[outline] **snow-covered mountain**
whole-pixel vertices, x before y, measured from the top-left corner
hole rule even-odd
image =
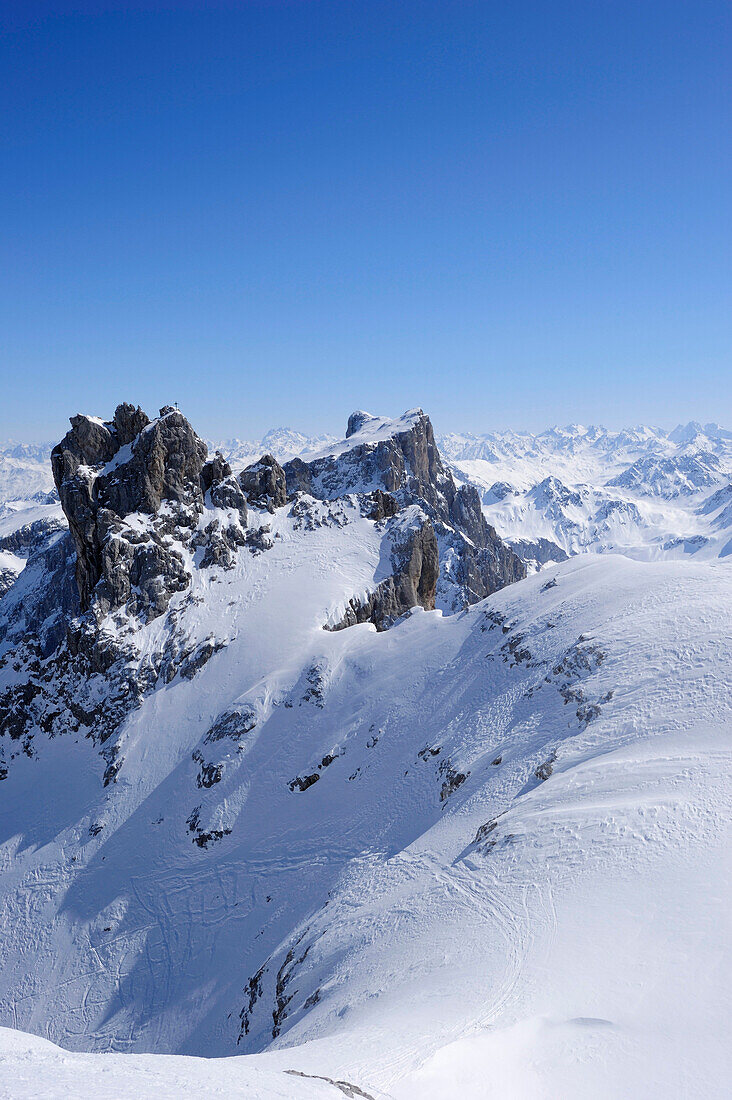
[[[39,494],[53,491],[54,485],[50,462],[52,443],[21,443],[8,441],[0,444],[0,504],[9,501],[24,501],[32,499]],[[325,434],[309,436],[290,428],[272,428],[259,440],[228,439],[216,441],[206,441],[210,453],[220,451],[237,472],[268,452],[280,462],[312,453],[336,441],[335,436]]]
[[[259,440],[228,439],[217,441],[206,441],[210,452],[220,451],[236,473],[265,454],[270,454],[282,463],[294,458],[308,455],[337,442],[337,437],[328,434],[309,436],[291,428],[281,427],[271,429]]]
[[[10,588],[24,568],[29,556],[48,544],[56,532],[65,529],[66,521],[55,491],[39,491],[30,499],[13,500],[0,504],[0,597]]]
[[[538,434],[507,432],[479,436],[447,436],[439,442],[457,474],[480,487],[486,518],[525,560],[538,564],[583,551],[619,552],[641,558],[692,556],[708,559],[732,553],[732,526],[711,506],[718,492],[732,483],[732,433],[715,424],[700,425],[692,422],[669,433],[645,426],[613,433],[603,428],[572,425]]]
[[[39,492],[44,493],[53,490],[53,481],[49,460],[51,444],[24,444],[11,441],[0,443],[0,502],[16,499],[29,499]]]
[[[421,409],[393,420],[356,413],[343,439],[285,463],[259,456],[239,473],[205,448],[181,413],[167,408],[153,422],[133,406],[120,406],[112,421],[77,416],[52,461],[68,531],[59,527],[30,551],[24,571],[0,600],[0,1025],[52,1039],[76,1056],[14,1031],[0,1032],[1,1084],[15,1098],[37,1095],[39,1080],[66,1096],[201,1095],[392,1098],[724,1096],[730,1068],[726,1039],[730,970],[719,946],[729,937],[728,775],[732,718],[729,562],[692,555],[648,561],[588,552],[530,576],[486,521],[477,490],[454,481]],[[521,490],[536,510],[582,516],[588,499],[555,456],[592,447],[572,440],[546,446],[546,468],[516,447],[513,470],[534,471]],[[724,485],[705,493],[704,523],[717,524],[732,500]],[[638,460],[626,455],[603,466],[608,481]],[[452,453],[456,467],[495,461]]]
[[[619,552],[642,558],[693,555],[708,559],[732,552],[732,526],[725,511],[715,513],[712,505],[717,493],[732,484],[732,432],[717,424],[692,421],[669,432],[646,425],[614,432],[598,426],[571,425],[537,434],[509,431],[475,435],[454,433],[435,437],[441,453],[448,459],[457,478],[477,485],[487,519],[531,568],[583,551]],[[220,452],[236,474],[268,453],[282,463],[298,458],[307,459],[338,443],[333,435],[309,436],[288,427],[269,430],[259,441],[225,440],[207,443],[210,453]],[[51,489],[48,446],[13,445],[0,453],[0,501],[24,502],[38,493],[38,485]]]

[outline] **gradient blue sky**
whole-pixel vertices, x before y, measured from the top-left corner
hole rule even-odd
[[[421,403],[441,430],[547,426],[556,422],[673,423],[691,418],[732,423],[732,3],[669,0],[500,0],[349,0],[49,3],[17,1],[2,5],[0,46],[2,250],[0,437],[56,438],[76,410],[108,415],[123,398],[152,409],[176,399],[203,435],[255,437],[275,424],[339,432],[353,407],[393,413]]]

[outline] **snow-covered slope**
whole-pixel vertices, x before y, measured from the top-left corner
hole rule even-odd
[[[703,427],[692,422],[669,433],[645,426],[613,433],[602,428],[573,425],[535,435],[514,432],[494,433],[482,437],[453,435],[440,439],[440,445],[458,473],[481,488],[486,516],[501,536],[510,541],[526,560],[540,563],[590,549],[599,552],[619,552],[642,558],[694,556],[708,559],[732,553],[732,523],[709,506],[715,493],[732,483],[732,433],[712,423]]]
[[[726,613],[732,599],[730,571],[720,564],[646,563],[588,556],[558,567],[551,577],[533,576],[456,618],[421,612],[384,635],[366,626],[326,636],[312,626],[297,639],[303,656],[329,670],[313,696],[310,684],[274,705],[272,680],[234,696],[253,675],[239,665],[257,632],[241,636],[247,608],[230,623],[242,640],[225,668],[201,674],[193,713],[184,684],[133,723],[127,769],[145,780],[141,790],[121,778],[112,794],[94,793],[94,763],[84,746],[50,742],[9,781],[3,804],[12,824],[3,879],[12,952],[3,976],[7,1022],[44,1031],[70,1046],[222,1053],[266,1047],[279,1010],[278,1068],[351,1081],[373,1096],[724,1096],[729,973],[720,950],[729,934],[729,864],[724,847],[729,819],[730,648]],[[238,778],[196,790],[195,744],[211,753],[220,743],[197,738],[225,697],[239,705],[269,696],[272,708],[245,741],[215,757]],[[221,814],[239,788],[230,834],[206,849],[191,844],[185,819],[193,801]],[[33,787],[52,795],[45,809],[29,805]],[[289,789],[295,775],[319,775],[306,790]],[[249,1070],[227,1067],[230,1088]],[[279,1095],[271,1082],[260,1095]]]
[[[156,515],[129,513],[113,535],[116,561],[125,560],[119,540],[144,548],[153,536],[182,555],[189,579],[158,615],[140,615],[140,593],[99,616],[92,651],[103,664],[68,701],[75,668],[60,661],[64,644],[86,645],[77,631],[52,654],[19,669],[28,626],[16,619],[0,686],[32,685],[21,709],[37,718],[3,737],[5,778],[0,785],[0,1024],[47,1037],[73,1051],[126,1052],[132,1056],[66,1055],[17,1033],[0,1035],[0,1093],[24,1098],[40,1079],[65,1096],[186,1095],[428,1097],[723,1097],[728,1082],[729,870],[732,574],[725,560],[638,560],[589,552],[505,587],[455,615],[417,607],[385,631],[368,622],[329,631],[355,594],[370,594],[393,570],[391,526],[408,522],[413,503],[375,520],[358,492],[242,510],[214,503],[211,489],[186,543],[164,502]],[[359,436],[365,429],[387,444],[422,424],[416,413],[411,422],[365,423],[308,467],[311,483],[354,476],[354,455],[363,455],[368,493],[375,451]],[[149,676],[134,705],[103,742],[116,667],[106,664],[121,644],[130,668]],[[53,548],[34,559],[4,601],[31,601],[50,569],[69,570]],[[245,540],[205,567],[212,540],[236,524]],[[244,1056],[213,1063],[164,1058],[164,1054]]]
[[[39,491],[33,499],[14,499],[0,504],[0,597],[10,588],[24,568],[29,555],[48,545],[55,532],[65,529],[66,523],[56,493]]]

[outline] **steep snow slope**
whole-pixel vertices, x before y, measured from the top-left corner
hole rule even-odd
[[[24,568],[29,555],[48,544],[54,533],[65,528],[66,524],[60,504],[54,493],[37,493],[36,499],[17,499],[0,504],[0,597],[10,588]]]
[[[190,682],[176,680],[130,716],[118,784],[101,791],[97,759],[88,742],[60,738],[41,744],[33,758],[20,757],[3,786],[3,1020],[78,1048],[224,1053],[262,1050],[277,1032],[274,1067],[352,1081],[372,1096],[723,1096],[728,970],[719,951],[729,930],[729,865],[722,848],[728,823],[732,575],[723,563],[647,562],[587,555],[514,585],[458,616],[419,612],[383,635],[367,624],[334,634],[321,631],[323,616],[371,553],[358,522],[282,534],[271,554],[247,559],[207,586],[205,602],[191,601],[186,630],[197,639],[225,620],[229,642]],[[257,720],[240,738],[206,736],[218,714],[233,707]],[[188,823],[195,805],[206,831],[232,831],[204,847],[195,843]],[[206,764],[224,769],[220,783],[196,786]],[[301,790],[293,780],[318,776]]]

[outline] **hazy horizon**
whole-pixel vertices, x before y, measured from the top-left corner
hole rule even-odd
[[[421,407],[430,418],[437,436],[458,435],[480,436],[510,432],[538,435],[552,430],[577,427],[585,429],[600,428],[609,432],[647,428],[669,433],[690,423],[699,423],[701,427],[714,426],[730,431],[724,421],[703,419],[692,415],[672,423],[663,423],[652,419],[623,423],[608,423],[598,419],[593,420],[546,423],[533,427],[517,424],[495,424],[476,430],[466,428],[458,424],[445,428],[439,419],[424,405],[410,405],[409,408]],[[304,423],[265,423],[248,431],[221,432],[213,428],[203,429],[193,410],[181,408],[200,437],[209,442],[260,441],[270,432],[293,431],[308,437],[331,436],[341,439],[345,433],[348,417],[355,407],[344,413],[340,421],[315,429]],[[55,434],[28,436],[0,435],[0,448],[6,448],[12,445],[51,446],[62,438],[68,429],[69,416]],[[397,418],[409,409],[389,410],[366,408],[374,415]],[[78,408],[76,412],[100,416],[105,419],[111,419],[115,406],[103,411]],[[144,411],[152,417],[156,415],[160,406],[143,407]]]

